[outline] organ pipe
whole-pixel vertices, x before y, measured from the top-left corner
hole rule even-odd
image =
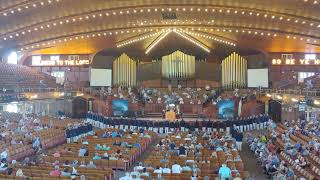
[[[195,73],[195,56],[188,55],[180,51],[176,51],[171,54],[162,57],[162,76],[166,78],[190,78],[194,77]]]
[[[136,62],[125,54],[123,54],[117,58],[113,63],[113,85],[120,86],[120,85],[125,86],[132,86],[130,87],[136,86],[136,75],[137,67]]]
[[[229,56],[222,61],[222,84],[223,88],[229,89],[240,88],[246,87],[247,81],[247,60],[242,57],[236,53],[234,52]]]

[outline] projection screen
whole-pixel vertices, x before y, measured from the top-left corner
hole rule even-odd
[[[268,69],[248,69],[248,87],[263,87],[268,88]]]
[[[112,84],[112,70],[110,69],[95,69],[91,68],[90,75],[90,86],[111,86]]]

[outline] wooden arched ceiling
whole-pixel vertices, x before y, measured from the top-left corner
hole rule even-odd
[[[237,48],[248,48],[271,52],[320,52],[320,5],[312,0],[271,0],[265,1],[257,0],[149,0],[41,0],[0,0],[0,52],[13,48],[31,53],[50,53],[54,54],[73,53],[95,53],[106,48],[116,48],[116,44],[132,38],[138,38],[150,33],[170,28],[179,28],[194,33],[194,37],[204,42],[211,48],[216,48],[222,42],[213,41],[210,37],[217,37],[237,43]],[[163,19],[162,12],[177,16],[176,18],[167,20]],[[147,38],[142,40],[146,43],[151,40]],[[131,47],[135,47],[133,42]]]

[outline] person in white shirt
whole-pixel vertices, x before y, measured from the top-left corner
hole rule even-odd
[[[188,172],[192,171],[191,167],[186,164],[184,164],[186,165],[182,167],[182,171],[184,172]]]
[[[6,149],[2,152],[1,152],[0,156],[1,160],[3,159],[7,159],[8,157],[8,151],[9,153],[8,149]]]
[[[172,165],[172,173],[176,174],[180,174],[182,170],[181,166],[178,164],[177,163],[175,160],[174,165]]]
[[[148,173],[146,168],[143,168],[142,173],[141,172],[140,176],[144,176],[149,177],[150,176],[149,173]]]
[[[169,168],[168,167],[166,164],[165,168],[162,169],[162,173],[166,174],[170,174],[171,173],[171,169]]]
[[[8,163],[7,165],[6,160],[2,160],[0,164],[0,172],[5,172],[8,168]]]
[[[138,171],[141,171],[145,168],[142,166],[142,162],[139,162],[139,165],[134,168]]]
[[[125,173],[125,176],[118,179],[121,180],[130,180],[131,178],[129,173],[127,173],[129,172]]]
[[[162,168],[159,166],[157,166],[156,169],[155,168],[153,173],[160,174],[162,174]]]

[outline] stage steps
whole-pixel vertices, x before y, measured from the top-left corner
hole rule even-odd
[[[184,115],[183,113],[183,118],[190,119],[198,119],[207,118],[203,116],[205,115],[191,114],[185,113]],[[162,113],[148,113],[147,112],[146,117],[155,118],[161,118],[162,120],[163,116],[162,118]]]
[[[182,115],[184,119],[185,118],[195,118],[195,119],[199,117],[199,115],[197,114],[186,114],[188,113]]]
[[[157,117],[162,118],[162,113],[148,113],[147,112],[146,117]]]

